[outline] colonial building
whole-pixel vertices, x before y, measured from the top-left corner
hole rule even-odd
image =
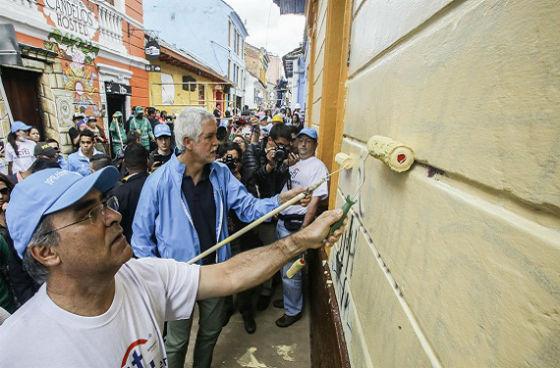
[[[2,120],[2,137],[9,131],[10,111],[13,119],[23,121],[38,128],[43,135],[59,140],[66,150],[70,149],[67,131],[72,125],[72,116],[76,113],[97,117],[100,128],[107,128],[108,118],[116,110],[129,114],[131,105],[146,105],[148,101],[148,81],[145,67],[144,50],[143,9],[141,0],[117,0],[109,1],[87,0],[44,1],[24,0],[0,0],[0,23],[4,25],[2,39],[12,39],[13,53],[17,56],[11,60],[4,59],[0,70],[9,108],[4,99],[0,105]],[[16,32],[9,32],[11,24]]]
[[[244,84],[246,71],[243,51],[245,39],[248,35],[246,28],[234,9],[222,0],[166,0],[165,2],[157,0],[145,0],[144,5],[150,12],[150,16],[145,20],[146,28],[156,30],[161,38],[190,53],[233,83],[225,97],[226,101],[226,107],[231,110],[236,108],[240,110],[244,104],[245,88]]]
[[[210,67],[186,51],[177,48],[162,40],[158,40],[160,47],[160,55],[158,59],[151,62],[153,71],[149,73],[150,95],[150,105],[169,113],[177,113],[189,106],[200,106],[212,111],[218,103],[223,107],[226,102],[225,94],[230,90],[232,82],[228,80]]]
[[[245,78],[245,104],[251,109],[257,109],[260,107],[265,107],[267,88],[267,74],[269,59],[267,51],[263,48],[258,48],[247,43],[245,43],[245,48],[244,52],[247,71]]]

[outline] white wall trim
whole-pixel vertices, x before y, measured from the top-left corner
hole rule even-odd
[[[123,84],[129,84],[129,79],[133,76],[133,72],[125,69],[120,68],[115,66],[102,63],[96,63],[97,67],[99,68],[99,72],[100,76],[107,77],[112,77],[116,78],[120,82],[126,82]]]

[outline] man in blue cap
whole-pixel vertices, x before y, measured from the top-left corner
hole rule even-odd
[[[160,166],[170,160],[173,153],[172,148],[171,141],[172,133],[170,128],[167,124],[163,123],[164,124],[158,123],[154,128],[154,134],[156,141],[157,148],[151,152],[149,156],[152,167],[154,169]]]
[[[315,156],[318,138],[317,131],[313,128],[304,128],[298,133],[295,143],[298,150],[299,161],[293,165],[289,167],[290,178],[282,190],[282,193],[299,186],[307,187],[319,181],[328,175],[328,171],[324,163]],[[297,205],[291,206],[280,213],[277,225],[277,238],[282,239],[309,225],[315,218],[320,201],[328,197],[328,186],[326,182],[313,192],[313,196],[307,207]],[[287,272],[295,259],[286,264],[282,270],[283,300],[274,301],[274,306],[284,308],[285,312],[276,322],[278,327],[287,327],[294,323],[301,318],[303,306],[303,292],[302,288],[303,276],[302,270],[291,278],[287,277]]]
[[[120,173],[113,167],[108,167],[85,177],[60,169],[47,169],[31,175],[14,189],[7,212],[7,224],[16,249],[32,276],[45,282],[37,293],[0,327],[0,368],[16,367],[167,367],[167,361],[162,334],[165,321],[190,317],[195,300],[227,295],[256,285],[272,275],[284,262],[308,248],[318,248],[324,244],[330,245],[339,238],[341,230],[327,238],[330,225],[340,218],[341,210],[328,212],[302,232],[269,246],[246,252],[226,262],[210,266],[189,265],[171,260],[151,258],[131,259],[132,251],[122,232],[117,200],[105,195],[117,182]]]

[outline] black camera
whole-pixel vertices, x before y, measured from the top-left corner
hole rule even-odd
[[[231,154],[228,154],[224,156],[223,159],[224,164],[226,164],[230,170],[231,171],[235,171],[238,161],[238,159],[233,157]]]
[[[277,145],[274,155],[274,159],[277,165],[279,165],[283,163],[288,157],[290,151],[289,147],[288,147],[284,145]]]

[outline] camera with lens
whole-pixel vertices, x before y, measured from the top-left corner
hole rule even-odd
[[[223,158],[224,165],[225,163],[231,171],[235,171],[238,161],[239,160],[235,158],[230,154],[226,154]]]
[[[281,165],[288,157],[290,151],[289,147],[288,147],[284,145],[277,145],[277,146],[274,153],[274,159],[276,163],[277,166]]]

